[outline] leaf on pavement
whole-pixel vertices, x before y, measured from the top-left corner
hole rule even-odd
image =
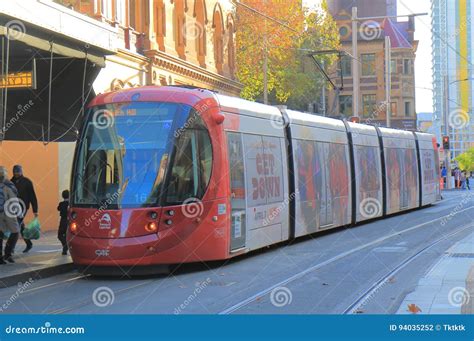
[[[415,304],[409,304],[408,307],[408,311],[414,314],[416,314],[420,312],[422,312],[421,308],[420,308]]]

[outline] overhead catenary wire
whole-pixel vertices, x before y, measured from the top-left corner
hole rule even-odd
[[[48,111],[47,116],[48,114],[47,120],[48,124],[47,129],[47,140],[45,143],[43,134],[43,144],[46,145],[50,142],[51,119],[51,114],[52,94],[52,82],[53,62],[53,46],[54,42],[50,41],[50,58],[49,77],[48,98]]]

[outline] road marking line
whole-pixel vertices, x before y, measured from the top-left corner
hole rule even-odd
[[[424,247],[413,255],[409,257],[396,267],[373,284],[347,308],[343,312],[342,314],[356,313],[361,307],[365,305],[368,300],[376,294],[378,290],[386,284],[388,280],[402,270],[413,261],[430,249],[440,243],[474,226],[473,224],[465,224],[464,227],[440,238],[436,240],[432,243]]]

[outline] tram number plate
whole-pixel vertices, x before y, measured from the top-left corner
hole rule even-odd
[[[110,255],[110,250],[104,249],[99,249],[95,251],[96,256],[101,257],[106,257]]]
[[[222,215],[226,213],[226,204],[218,204],[218,215]]]
[[[234,215],[234,238],[240,238],[242,234],[241,227],[241,217],[242,217],[241,213],[239,213]]]

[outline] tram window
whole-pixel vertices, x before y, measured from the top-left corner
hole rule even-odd
[[[245,190],[244,167],[244,156],[241,136],[237,133],[228,133],[228,143],[229,161],[231,185],[231,194],[233,199],[245,200]],[[243,204],[244,208],[245,208],[245,203]]]
[[[173,103],[141,102],[132,102],[98,107],[91,111],[83,140],[81,142],[79,155],[76,165],[76,177],[74,183],[74,194],[73,199],[75,204],[99,207],[106,205],[108,208],[141,207],[156,205],[163,186],[162,180],[168,165],[169,157],[169,149],[174,143],[176,136],[181,131],[175,131],[175,127],[183,126],[191,111],[191,107],[185,105]],[[107,121],[96,114],[108,109],[113,118]],[[209,164],[207,155],[204,150],[201,157],[205,161],[204,165]],[[204,180],[208,177],[210,166],[206,166],[207,172],[203,172]],[[101,121],[109,124],[100,126]],[[194,153],[195,158],[200,157]],[[195,193],[197,188],[192,188]],[[191,186],[196,187],[196,183]]]
[[[210,179],[212,168],[212,147],[208,133],[204,130],[196,130],[195,133],[197,137],[198,141],[199,157],[200,173],[200,191],[201,189],[200,197],[204,194],[205,189],[206,189]]]
[[[198,171],[196,156],[196,139],[194,133],[190,131],[188,131],[181,135],[176,144],[175,157],[171,171],[167,188],[167,202],[172,203],[176,203],[181,202],[187,199],[196,197],[198,193],[198,183],[197,179]]]
[[[212,168],[212,146],[207,131],[203,130],[186,130],[178,139],[176,143],[174,160],[171,168],[166,191],[166,202],[169,204],[176,204],[181,203],[190,198],[202,198],[209,182]]]

